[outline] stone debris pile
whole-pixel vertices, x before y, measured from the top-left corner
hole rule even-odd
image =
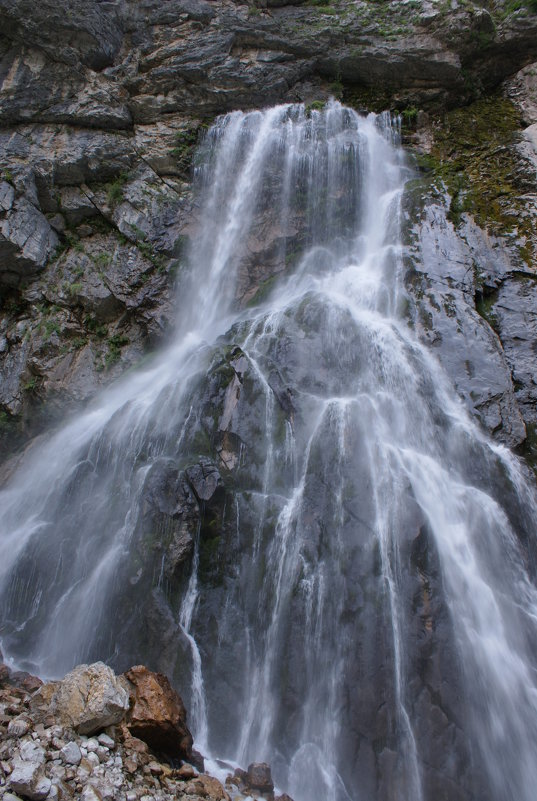
[[[246,795],[273,800],[274,792],[269,765],[259,764],[228,778],[228,790],[215,778],[204,773],[203,758],[192,747],[192,737],[186,723],[186,712],[182,701],[165,676],[138,665],[119,677],[106,665],[99,663],[77,666],[60,681],[45,683],[25,673],[12,673],[0,662],[0,797],[5,801],[67,801],[74,798],[83,801],[170,801],[174,799],[220,801],[238,801]],[[287,796],[280,796],[278,801],[287,801]]]

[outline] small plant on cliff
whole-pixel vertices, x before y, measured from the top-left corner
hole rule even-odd
[[[61,330],[60,326],[57,321],[53,320],[45,320],[43,327],[43,332],[45,340],[49,340],[53,334],[61,335]]]
[[[108,351],[105,357],[104,363],[106,368],[108,368],[118,361],[120,357],[122,347],[128,344],[130,340],[125,335],[119,334],[115,334],[108,339]]]
[[[36,376],[32,376],[22,387],[23,391],[28,392],[26,393],[31,393],[35,392],[38,386],[38,379]]]
[[[76,297],[83,289],[83,284],[80,282],[75,282],[66,285],[66,291],[68,295],[72,298]]]
[[[526,9],[534,13],[537,12],[537,0],[509,0],[504,7],[504,15],[508,15],[517,11]]]
[[[115,207],[124,200],[123,188],[128,179],[128,175],[126,172],[122,172],[114,181],[107,184],[107,199],[110,206]]]
[[[305,113],[307,117],[310,117],[313,111],[322,111],[327,103],[321,100],[316,100],[305,106]]]
[[[112,262],[112,254],[105,252],[101,252],[96,254],[93,260],[96,266],[100,268],[105,268],[109,266]]]
[[[66,247],[72,248],[78,252],[84,252],[84,248],[77,234],[72,231],[67,230],[64,235]]]
[[[104,324],[100,324],[95,316],[91,315],[86,315],[83,321],[85,329],[96,336],[100,338],[106,336],[107,330],[106,326]]]

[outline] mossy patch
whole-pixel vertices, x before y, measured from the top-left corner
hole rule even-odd
[[[393,103],[393,93],[388,87],[374,86],[374,87],[356,84],[343,86],[342,100],[344,104],[349,106],[362,113],[367,112],[379,113],[392,107]]]
[[[201,137],[208,127],[208,122],[202,122],[181,130],[176,133],[174,139],[174,145],[169,154],[176,160],[178,167],[182,173],[186,175],[189,171]]]
[[[117,178],[105,185],[107,195],[107,199],[110,206],[114,208],[122,202],[124,198],[123,192],[123,188],[128,179],[128,172],[122,172]]]
[[[499,324],[494,310],[494,306],[498,297],[498,291],[494,291],[489,293],[481,293],[476,296],[476,310],[484,320],[485,319],[493,330],[499,333]]]
[[[496,95],[475,102],[467,107],[450,111],[433,122],[434,141],[430,155],[422,157],[420,166],[430,171],[434,181],[443,182],[451,197],[449,216],[454,225],[460,224],[463,213],[469,212],[481,227],[496,235],[510,235],[516,238],[521,259],[529,266],[535,255],[536,223],[526,211],[520,176],[520,159],[514,147],[520,134],[522,122],[518,111],[509,99]]]
[[[274,275],[266,279],[260,284],[253,297],[245,304],[249,307],[254,307],[260,305],[268,298],[276,283],[278,276]]]

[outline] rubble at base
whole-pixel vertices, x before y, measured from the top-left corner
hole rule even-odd
[[[225,790],[218,779],[203,773],[203,758],[192,749],[192,739],[186,724],[186,715],[182,701],[164,676],[139,665],[119,677],[103,663],[78,666],[61,681],[43,684],[38,678],[22,673],[12,673],[0,662],[0,798],[4,801],[67,801],[74,798],[83,801],[170,801],[180,799],[187,801],[240,801],[248,792],[248,798],[274,799],[270,768],[262,763],[249,766],[248,771],[236,771],[236,776],[228,778]],[[255,776],[261,772],[267,777],[262,787],[255,788]],[[164,752],[151,751],[149,744],[132,732],[144,737],[153,744],[158,743]],[[281,796],[274,801],[287,801],[288,796]]]

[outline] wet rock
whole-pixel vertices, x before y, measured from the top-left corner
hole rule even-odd
[[[201,783],[202,792],[198,791],[200,795],[208,797],[217,801],[230,801],[230,797],[224,789],[219,781],[215,778],[205,774],[201,774],[193,781],[198,788]]]
[[[198,772],[203,773],[205,769],[205,761],[203,756],[200,752],[195,749],[192,749],[190,762]]]
[[[262,792],[273,792],[274,786],[271,775],[271,767],[266,763],[253,763],[248,766],[247,775],[247,782],[252,789]]]
[[[11,679],[14,684],[27,692],[32,693],[41,687],[43,683],[40,678],[23,671],[16,671],[11,674]]]
[[[128,694],[120,681],[109,667],[100,662],[89,665],[81,665],[66,675],[64,679],[56,685],[51,701],[51,710],[61,722],[71,726],[82,734],[90,734],[103,728],[121,721],[129,707]]]
[[[186,725],[186,712],[182,701],[163,674],[154,673],[142,666],[136,666],[123,674],[132,686],[132,706],[127,717],[127,726],[134,736],[144,741],[153,749],[186,760],[191,759],[192,745],[192,737]]]
[[[186,763],[181,766],[177,771],[177,776],[184,780],[188,780],[197,777],[198,773],[192,765]]]
[[[417,234],[418,248],[413,257],[413,272],[408,275],[409,287],[413,293],[417,287],[419,313],[416,322],[416,330],[438,356],[440,362],[469,408],[499,440],[511,446],[519,444],[525,439],[526,430],[515,395],[510,367],[504,350],[494,330],[475,309],[476,277],[482,272],[491,277],[485,280],[503,280],[509,269],[509,256],[496,240],[489,238],[470,220],[466,221],[463,238],[447,218],[445,206],[437,201],[427,203]],[[421,275],[427,283],[421,285]]]
[[[217,467],[208,459],[204,459],[197,465],[190,467],[186,470],[186,474],[191,485],[199,500],[209,501],[214,495],[218,488],[222,488],[222,481]]]

